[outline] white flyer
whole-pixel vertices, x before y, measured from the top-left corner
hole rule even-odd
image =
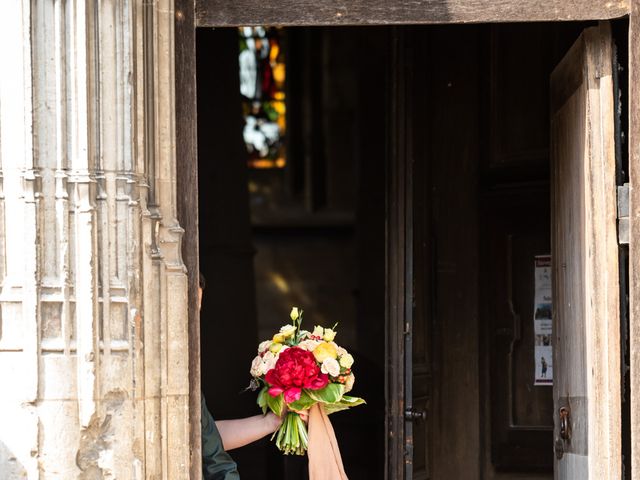
[[[534,352],[535,371],[534,376],[534,386],[551,386],[553,382],[552,318],[552,312],[551,255],[539,255],[534,258],[535,289],[534,294],[534,333],[535,337]]]

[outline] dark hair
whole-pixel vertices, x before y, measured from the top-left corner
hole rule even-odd
[[[201,273],[199,273],[199,286],[203,291],[205,288],[206,284],[206,280],[203,274]]]

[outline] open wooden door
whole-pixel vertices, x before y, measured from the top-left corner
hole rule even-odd
[[[621,431],[619,300],[618,255],[616,229],[615,150],[612,69],[612,42],[609,24],[605,22],[585,30],[553,72],[551,78],[551,148],[554,364],[554,425],[555,479],[598,480],[621,478]]]

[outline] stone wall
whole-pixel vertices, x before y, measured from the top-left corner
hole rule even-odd
[[[180,253],[182,230],[176,221],[173,53],[173,1],[141,2],[130,0],[29,2],[8,0],[0,6],[1,71],[0,78],[0,375],[0,477],[4,479],[188,478],[189,440],[187,317],[187,281]]]

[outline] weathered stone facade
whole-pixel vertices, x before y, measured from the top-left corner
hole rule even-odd
[[[0,94],[0,373],[0,477],[4,479],[129,479],[189,478],[189,438],[187,318],[187,280],[180,253],[181,229],[176,219],[173,51],[173,1],[165,0],[40,1],[9,0],[2,3],[0,19],[1,57]]]

